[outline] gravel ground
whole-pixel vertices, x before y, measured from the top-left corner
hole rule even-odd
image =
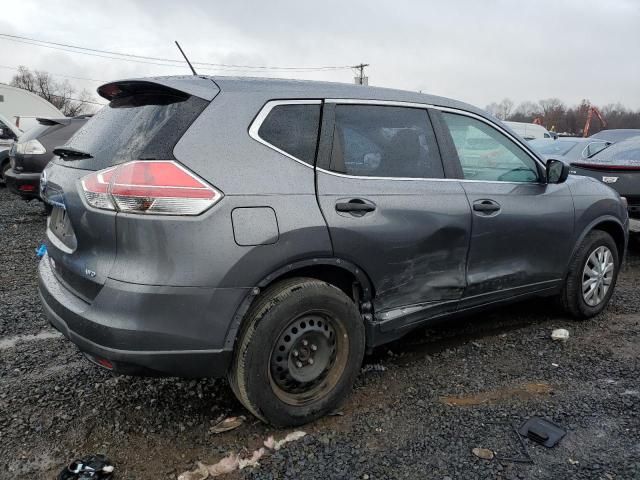
[[[623,479],[640,478],[640,295],[640,248],[636,245],[630,252],[609,309],[596,319],[580,323],[569,320],[546,299],[520,304],[410,334],[407,338],[374,352],[365,363],[384,366],[361,373],[354,392],[337,415],[324,418],[305,428],[307,436],[262,459],[260,467],[230,474],[227,478],[286,478],[297,479],[358,478],[519,479],[566,478]],[[0,187],[0,469],[0,479],[49,479],[77,455],[104,451],[114,460],[118,479],[165,479],[192,468],[199,459],[212,464],[231,451],[254,450],[268,435],[284,436],[288,431],[277,431],[254,420],[235,400],[225,381],[116,377],[86,362],[73,346],[48,326],[37,300],[35,250],[44,236],[45,218],[40,204],[18,201]],[[526,441],[533,464],[504,460],[484,461],[472,455],[472,447],[490,448],[503,458],[523,458],[524,453],[511,426],[533,415],[548,417],[568,428],[568,433],[558,447],[549,450]],[[209,430],[223,415],[247,415],[247,422],[232,432],[214,435]],[[551,330],[560,326],[572,332],[565,344],[550,341]]]

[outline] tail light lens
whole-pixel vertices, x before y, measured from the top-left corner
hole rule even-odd
[[[87,203],[96,208],[131,213],[166,215],[198,215],[217,203],[223,194],[174,161],[132,161],[90,174],[82,179],[81,184]]]
[[[26,142],[17,143],[16,148],[16,153],[24,155],[37,155],[46,153],[46,149],[44,147],[37,139],[33,139]]]

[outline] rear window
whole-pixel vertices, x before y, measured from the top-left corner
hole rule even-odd
[[[320,104],[284,104],[273,107],[261,125],[258,131],[259,138],[290,155],[311,165],[314,165],[315,154],[318,135],[320,114]]]
[[[332,150],[331,170],[355,176],[415,178],[440,178],[444,176],[443,169],[427,110],[401,107],[368,105],[337,105],[335,111],[335,125]]]
[[[38,124],[29,129],[22,134],[19,139],[20,142],[23,143],[30,140],[39,138],[48,130],[55,127],[50,125],[45,125],[38,123]]]
[[[209,102],[194,96],[157,93],[143,93],[113,100],[86,123],[71,139],[65,146],[90,154],[93,158],[63,162],[69,167],[97,170],[132,160],[149,159],[174,159],[173,150],[176,144],[191,124],[202,112]]]
[[[625,164],[634,165],[640,164],[640,135],[612,145],[601,151],[592,157],[590,158],[596,163],[609,163],[625,165]]]

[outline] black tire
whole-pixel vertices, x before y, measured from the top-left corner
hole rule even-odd
[[[6,184],[6,175],[5,177],[6,172],[10,169],[10,163],[8,159],[5,159],[2,163],[0,158],[0,183],[5,184]]]
[[[611,235],[603,231],[593,229],[584,239],[575,254],[569,267],[569,271],[561,297],[564,309],[575,318],[581,320],[590,318],[600,313],[608,304],[616,284],[620,263],[617,246]],[[604,247],[611,252],[613,263],[613,270],[607,291],[596,305],[588,305],[583,294],[583,283],[587,261],[600,247]]]
[[[235,349],[233,362],[228,374],[229,382],[239,401],[258,418],[279,427],[287,427],[305,424],[323,416],[336,408],[349,394],[361,366],[365,350],[365,335],[364,326],[354,302],[337,287],[315,279],[305,278],[292,278],[278,283],[266,289],[254,303],[247,314]]]

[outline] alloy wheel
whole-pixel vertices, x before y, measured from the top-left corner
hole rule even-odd
[[[614,271],[615,267],[612,253],[608,247],[604,246],[599,246],[590,255],[587,260],[583,270],[582,281],[582,292],[583,298],[586,304],[592,307],[599,305],[605,298],[613,280]]]

